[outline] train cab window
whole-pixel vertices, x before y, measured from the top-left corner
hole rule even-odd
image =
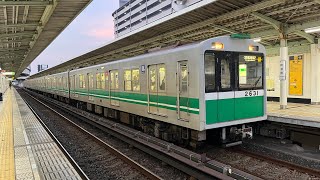
[[[216,91],[216,87],[215,68],[215,54],[211,52],[206,52],[205,55],[204,59],[205,77],[205,93],[215,92]]]
[[[158,68],[158,77],[159,91],[165,91],[166,89],[166,76],[165,78],[166,72],[166,68],[164,64],[159,65],[157,66]]]
[[[245,53],[247,54],[240,54],[239,57],[238,74],[239,84],[239,88],[240,90],[245,89],[262,89],[263,83],[262,76],[263,78],[263,55],[261,54],[255,54],[251,53],[249,54]]]
[[[118,71],[116,70],[112,70],[114,71],[110,71],[110,77],[111,75],[110,79],[111,89],[118,89],[119,87],[119,80]]]

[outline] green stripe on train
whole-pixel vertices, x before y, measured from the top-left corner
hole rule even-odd
[[[135,93],[123,92],[119,92],[111,91],[111,98],[114,100],[118,100],[124,102],[142,105],[148,106],[148,96],[145,94]],[[149,105],[164,108],[170,110],[177,110],[176,105],[176,97],[169,96],[155,95],[150,95],[150,102],[153,103]],[[199,114],[199,100],[195,98],[186,98],[182,97],[180,100],[180,106],[186,107],[185,108],[181,108],[181,111],[195,114]],[[76,89],[78,90],[72,90],[69,92],[73,93],[73,92],[81,95],[88,96],[88,95],[105,99],[109,99],[109,93],[108,91],[98,90],[90,90],[89,92],[86,90],[82,90]],[[189,102],[189,108],[193,108],[191,109],[187,109],[188,104]]]
[[[259,117],[264,115],[264,96],[257,96],[253,97],[247,97],[231,99],[211,100],[207,100],[206,103],[206,124],[211,124],[230,121],[242,119],[252,118]]]

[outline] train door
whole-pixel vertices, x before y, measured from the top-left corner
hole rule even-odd
[[[78,97],[78,96],[76,92],[77,85],[76,81],[77,83],[76,75],[71,76],[74,78],[72,78],[73,84],[72,90],[73,94],[74,97]]]
[[[93,74],[89,73],[87,73],[88,81],[88,87],[87,85],[88,88],[87,92],[88,96],[88,100],[91,101],[93,101],[93,97],[90,92],[91,91],[94,89],[93,84],[94,84],[93,79],[94,81],[93,76]]]
[[[177,87],[177,105],[178,119],[181,120],[188,121],[190,116],[189,111],[189,74],[187,61],[180,61],[179,63],[178,61],[177,80],[178,80]]]
[[[235,67],[234,62],[235,64],[233,53],[229,52],[218,52],[216,53],[217,63],[218,71],[218,101],[217,108],[218,108],[217,112],[218,116],[218,122],[223,122],[233,120],[235,119],[235,101],[234,80],[235,76],[234,75],[234,69]]]
[[[118,96],[119,92],[119,74],[118,70],[111,70],[109,74],[110,74],[110,104],[115,106],[119,106],[120,104]]]
[[[168,103],[165,97],[166,97],[166,69],[165,64],[158,64],[156,65],[152,65],[148,66],[148,112],[154,114],[161,115],[165,115],[167,114],[167,110],[165,106]]]

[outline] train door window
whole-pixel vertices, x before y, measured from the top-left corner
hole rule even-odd
[[[166,76],[165,78],[166,72],[166,68],[164,64],[159,65],[157,66],[158,68],[158,80],[159,90],[160,92],[164,92],[166,89]]]
[[[94,89],[94,79],[92,74],[88,74],[89,78],[88,76],[89,80],[89,89]]]
[[[149,90],[152,92],[157,92],[157,79],[156,66],[149,66]]]
[[[119,83],[118,79],[119,81],[118,72],[117,70],[114,70],[110,72],[111,76],[111,81],[110,79],[111,85],[111,89],[115,89],[114,90],[119,88]]]
[[[188,90],[188,69],[186,64],[180,64],[180,75],[181,79],[180,84],[180,92],[182,93],[186,93]]]
[[[106,90],[109,90],[109,72],[107,72],[109,71],[105,72],[105,84]]]
[[[100,73],[96,73],[96,87],[97,89],[101,89],[101,77]]]
[[[119,88],[119,81],[118,70],[113,70],[111,71],[110,72],[110,82],[111,86],[110,90],[111,88],[110,95],[110,101],[111,105],[119,106],[120,105],[119,100],[117,96],[118,96],[118,91],[117,91]]]
[[[132,91],[132,75],[131,70],[125,70],[124,73],[124,90],[127,91]]]
[[[101,89],[105,89],[106,88],[105,85],[105,73],[101,72],[103,73],[100,73],[101,77],[101,84],[100,82],[101,86]]]
[[[215,65],[216,61],[215,60],[215,53],[211,52],[206,52],[205,55],[204,59],[205,77],[205,93],[209,93],[217,91],[216,90],[216,83],[215,70],[216,72]]]
[[[177,105],[178,115],[178,119],[186,121],[190,120],[189,119],[189,97],[188,84],[189,78],[188,65],[188,61],[181,61],[179,62],[178,63],[178,68],[177,72],[178,76],[177,78],[178,82],[177,85],[178,85],[177,89],[178,95],[178,101]]]
[[[231,66],[230,66],[231,64],[227,57],[223,57],[220,59],[221,65],[220,63],[221,67],[220,73],[221,77],[221,88],[224,89],[230,89],[231,87]]]
[[[79,75],[79,88],[85,88],[86,87],[85,83],[85,79],[84,75],[80,74],[82,75]]]
[[[140,91],[140,70],[138,69],[132,69],[132,87],[133,91]]]

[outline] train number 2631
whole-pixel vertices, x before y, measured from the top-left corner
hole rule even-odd
[[[252,90],[248,91],[245,91],[245,96],[258,96],[259,95],[258,91]]]

